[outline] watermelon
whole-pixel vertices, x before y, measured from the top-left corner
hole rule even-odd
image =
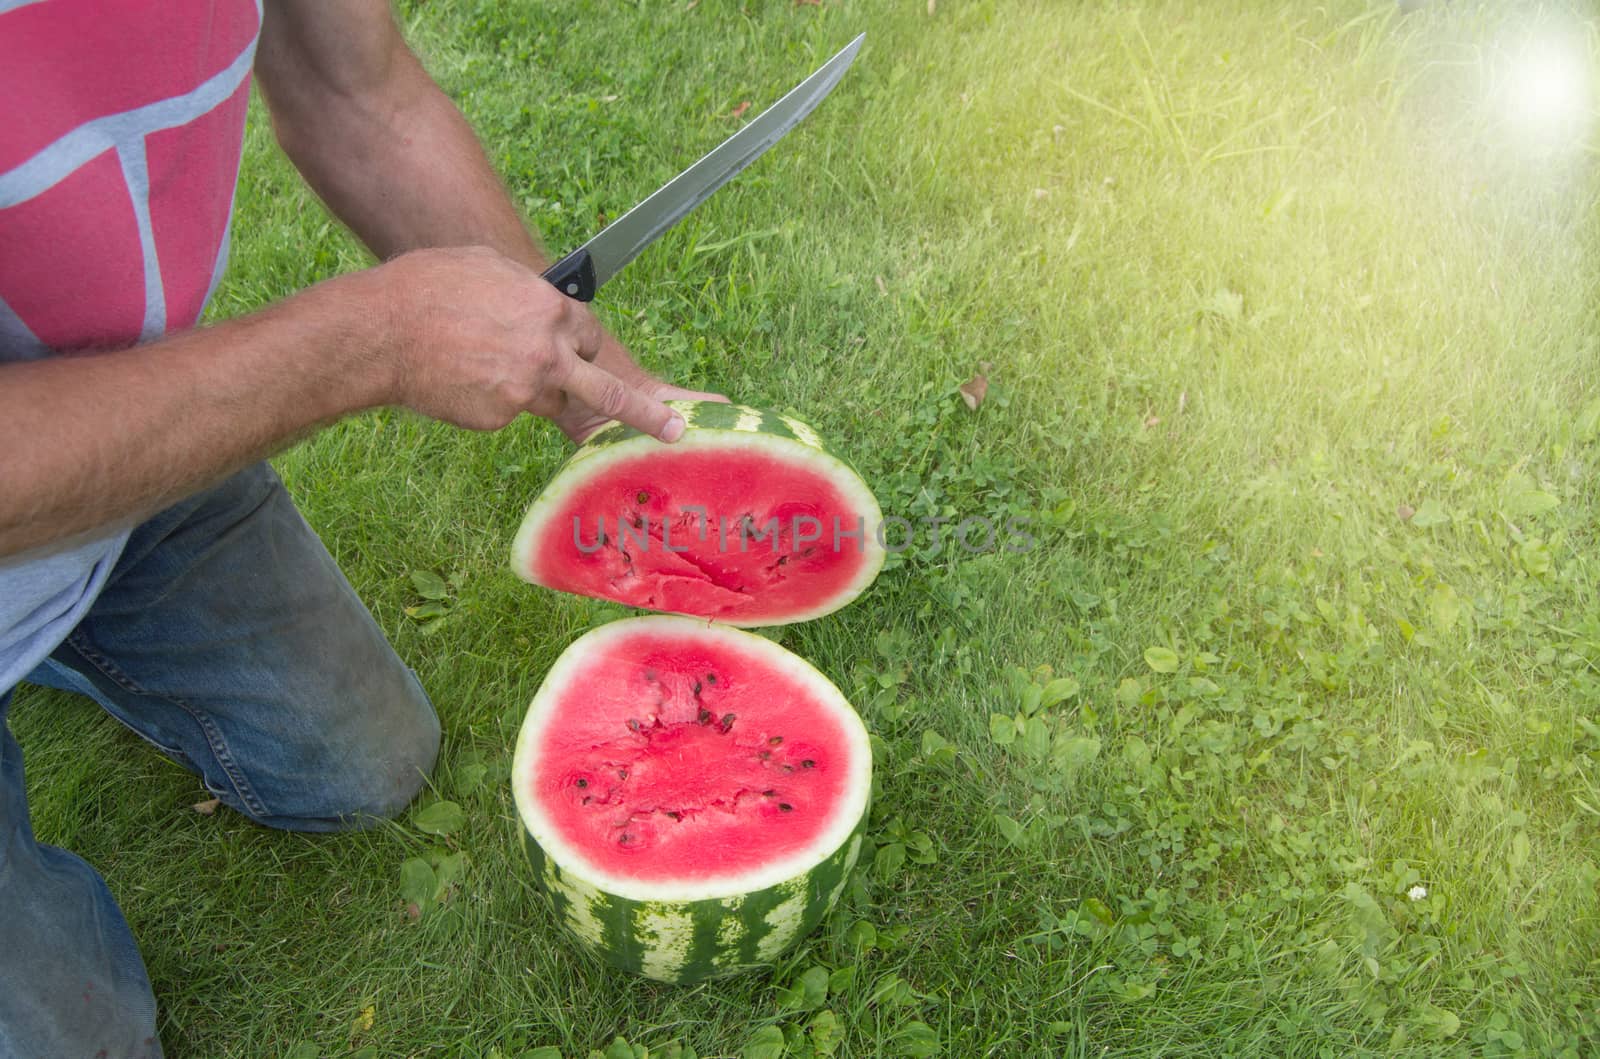
[[[516,745],[511,778],[527,853],[559,919],[581,943],[616,966],[662,981],[686,983],[767,964],[814,927],[838,897],[859,854],[871,787],[871,748],[862,721],[834,685],[803,659],[759,635],[686,617],[646,616],[613,621],[581,635],[555,662],[529,708]]]
[[[599,431],[575,452],[529,508],[514,542],[512,564],[517,574],[534,584],[649,610],[697,616],[744,628],[800,621],[830,613],[856,597],[871,583],[885,561],[881,513],[873,494],[846,462],[827,448],[810,426],[792,417],[716,402],[673,402],[687,422],[684,436],[671,446],[618,423]]]

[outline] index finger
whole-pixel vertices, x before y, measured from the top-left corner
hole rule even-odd
[[[604,417],[617,420],[667,443],[675,441],[682,436],[685,426],[682,417],[664,403],[627,384],[616,376],[582,359],[572,360],[568,376],[561,388],[571,397],[575,398]]]

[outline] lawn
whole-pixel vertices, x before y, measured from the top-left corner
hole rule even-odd
[[[1402,16],[1390,1],[1075,4],[1059,0],[574,0],[543,4],[413,0],[400,8],[414,46],[478,129],[492,159],[552,250],[565,252],[699,155],[864,29],[869,39],[844,84],[803,126],[606,286],[597,308],[646,365],[676,381],[800,415],[855,461],[888,512],[908,519],[1027,518],[1032,548],[975,554],[923,535],[847,610],[772,634],[839,683],[874,733],[879,786],[864,859],[832,918],[773,972],[679,989],[619,976],[568,945],[525,870],[507,778],[513,736],[543,673],[569,641],[618,609],[525,586],[506,567],[514,527],[567,446],[544,422],[473,435],[392,411],[350,419],[279,457],[283,477],[441,709],[446,744],[429,793],[394,826],[342,837],[282,834],[190,809],[204,789],[83,701],[28,689],[12,710],[40,838],[75,849],[108,876],[148,960],[172,1057],[624,1056],[835,1056],[1594,1055],[1600,1052],[1600,267],[1595,146],[1584,118],[1517,109],[1517,62],[1548,46],[1600,57],[1600,24],[1558,6],[1433,4]],[[231,270],[212,312],[238,315],[368,259],[297,181],[256,111],[249,131]],[[460,854],[443,900],[408,915],[402,863]],[[415,812],[442,798],[467,808],[466,825],[442,837],[418,828]],[[412,616],[432,575],[444,580],[444,618]],[[957,389],[980,372],[990,387],[975,411]]]

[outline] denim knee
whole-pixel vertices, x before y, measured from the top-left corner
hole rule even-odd
[[[376,742],[365,759],[365,767],[359,767],[348,788],[351,804],[338,813],[356,828],[399,816],[421,791],[436,762],[441,743],[441,724],[431,705],[426,700],[401,723],[395,723],[374,734]]]
[[[436,762],[441,743],[441,725],[430,701],[417,684],[414,694],[399,702],[389,702],[380,710],[364,710],[363,722],[343,727],[338,746],[328,746],[318,761],[303,763],[300,798],[283,789],[263,795],[270,816],[257,816],[265,825],[300,830],[346,830],[366,828],[399,816],[421,791]],[[287,812],[273,813],[271,806],[281,805]]]

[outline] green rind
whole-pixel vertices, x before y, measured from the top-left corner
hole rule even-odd
[[[686,426],[701,430],[722,430],[761,433],[797,440],[844,463],[848,467],[852,466],[844,456],[828,446],[810,425],[792,416],[730,403],[703,401],[671,401],[666,402],[683,416]],[[568,459],[567,466],[580,461],[596,452],[632,439],[650,437],[642,431],[618,422],[613,422],[593,435]]]
[[[668,983],[687,984],[768,966],[816,927],[836,903],[857,860],[869,811],[864,810],[858,824],[837,850],[807,872],[757,892],[727,898],[679,902],[633,900],[606,893],[549,858],[525,826],[521,828],[523,843],[540,887],[559,922],[580,945],[617,968]]]

